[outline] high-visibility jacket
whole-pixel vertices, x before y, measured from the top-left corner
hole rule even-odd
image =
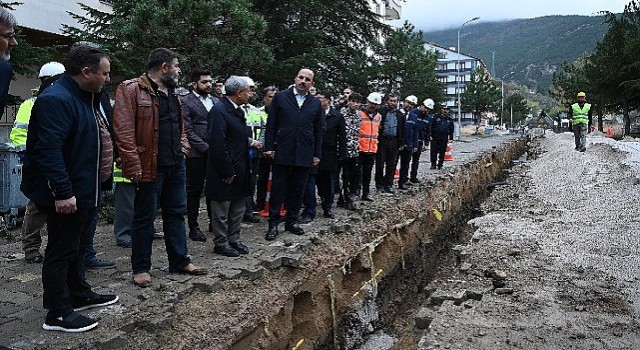
[[[113,182],[116,183],[120,182],[121,183],[131,183],[131,180],[127,178],[123,177],[122,170],[123,169],[118,168],[114,162],[113,169]]]
[[[587,103],[585,103],[581,109],[580,105],[578,103],[574,103],[571,107],[572,107],[572,114],[573,112],[572,120],[572,124],[576,125],[583,124],[587,125],[589,121],[588,119],[588,115],[590,110],[591,104]]]
[[[246,118],[246,122],[247,126],[251,129],[251,137],[255,140],[260,140],[266,123],[267,117],[267,113],[263,110],[256,107],[248,104],[248,109]]]
[[[31,111],[36,99],[37,98],[33,97],[32,98],[25,100],[20,106],[12,129],[10,133],[10,139],[14,146],[18,147],[26,145],[28,126],[30,121]]]
[[[359,136],[359,152],[370,153],[377,153],[378,139],[379,130],[381,119],[381,115],[376,112],[374,116],[370,117],[365,111],[359,111],[361,119],[361,124]]]

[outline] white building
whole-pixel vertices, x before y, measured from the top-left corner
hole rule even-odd
[[[439,81],[443,84],[444,88],[443,92],[445,97],[444,103],[451,108],[452,115],[457,116],[458,110],[457,96],[465,91],[466,83],[471,80],[471,74],[481,66],[487,68],[481,59],[473,56],[457,52],[456,47],[446,48],[433,43],[426,43],[425,48],[437,53],[437,76]],[[472,113],[461,113],[461,119],[463,124],[472,122],[473,118]]]
[[[373,12],[381,16],[382,16],[383,20],[387,22],[400,19],[401,17],[401,0],[369,0],[370,6]]]

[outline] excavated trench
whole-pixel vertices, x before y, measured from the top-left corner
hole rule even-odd
[[[465,222],[479,214],[476,206],[486,195],[491,187],[503,180],[506,169],[525,153],[528,141],[525,137],[507,141],[430,182],[421,185],[420,190],[397,204],[397,209],[384,214],[367,218],[374,223],[367,232],[352,232],[366,238],[342,265],[332,270],[319,271],[307,277],[277,314],[266,318],[234,343],[233,349],[267,348],[272,349],[360,349],[367,342],[367,349],[399,349],[416,347],[418,334],[410,335],[413,324],[412,312],[425,300],[425,288],[438,271],[455,265],[455,257],[451,248],[469,237],[471,233]],[[380,338],[377,344],[371,347],[371,338]],[[392,341],[393,334],[401,335]],[[406,215],[396,215],[401,211]]]

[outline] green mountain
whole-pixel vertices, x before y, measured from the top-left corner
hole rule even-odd
[[[604,21],[604,16],[547,16],[530,19],[521,19],[498,22],[471,24],[464,26],[460,33],[460,45],[463,53],[482,59],[490,73],[496,78],[502,78],[506,81],[513,81],[527,86],[532,90],[547,94],[552,81],[552,74],[559,70],[563,61],[573,62],[580,57],[590,54],[608,30],[608,26]],[[425,40],[444,47],[455,47],[457,43],[457,28],[431,32],[423,31]]]

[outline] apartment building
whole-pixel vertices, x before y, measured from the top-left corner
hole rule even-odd
[[[444,87],[445,104],[451,108],[452,115],[458,116],[458,105],[457,98],[458,94],[464,93],[466,83],[470,81],[472,73],[480,67],[487,68],[481,59],[467,54],[459,53],[455,47],[446,48],[433,43],[428,43],[424,46],[437,54],[437,77]],[[472,123],[473,117],[471,113],[461,113],[461,120],[463,124]]]

